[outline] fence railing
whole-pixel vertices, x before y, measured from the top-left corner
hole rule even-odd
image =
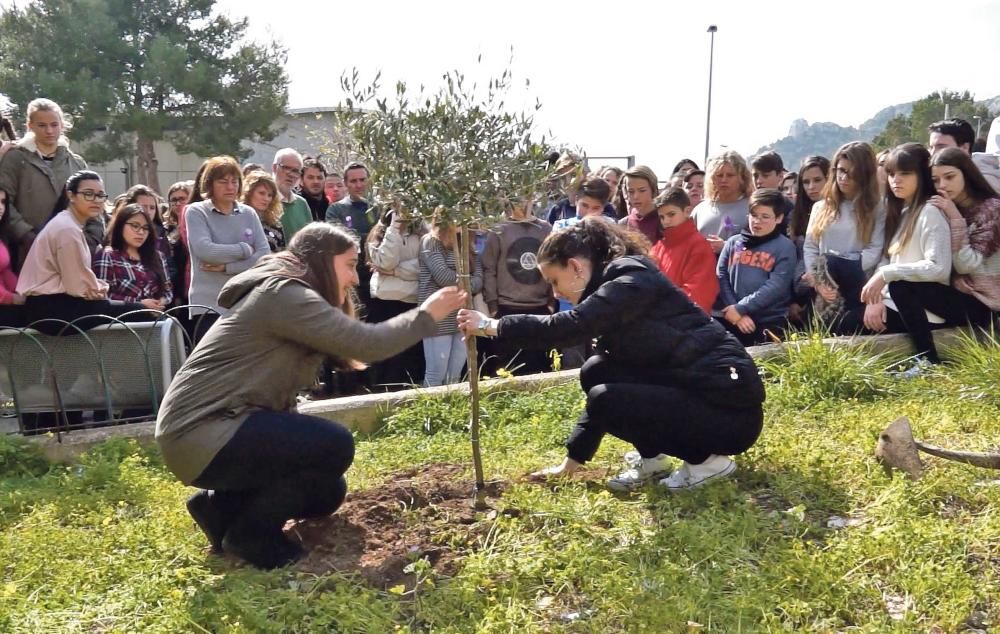
[[[6,402],[8,424],[0,428],[7,433],[37,434],[52,433],[58,434],[75,429],[154,419],[161,401],[172,379],[193,347],[195,332],[201,332],[202,321],[208,316],[218,314],[210,306],[184,305],[161,311],[142,309],[117,316],[89,315],[70,321],[52,318],[37,320],[23,327],[0,326],[0,398]],[[205,312],[188,319],[191,307]]]

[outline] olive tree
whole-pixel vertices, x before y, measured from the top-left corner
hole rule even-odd
[[[432,93],[421,86],[415,93],[401,80],[383,97],[380,72],[371,82],[362,82],[357,71],[342,76],[342,87],[348,96],[339,111],[343,128],[349,133],[354,153],[369,165],[373,205],[438,221],[461,228],[454,248],[459,285],[469,294],[468,307],[472,307],[470,288],[470,245],[475,230],[483,230],[504,218],[505,213],[518,206],[532,207],[536,195],[543,191],[548,173],[547,154],[543,140],[534,140],[534,114],[541,105],[536,101],[531,112],[514,112],[507,103],[514,81],[509,69],[484,85],[468,81],[458,70],[443,74],[441,87]],[[471,407],[470,434],[475,475],[476,506],[484,505],[484,478],[480,447],[479,372],[475,337],[468,337],[467,344]]]

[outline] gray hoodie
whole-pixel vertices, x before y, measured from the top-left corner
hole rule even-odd
[[[429,313],[414,309],[380,324],[368,324],[350,317],[302,282],[282,272],[281,258],[269,258],[228,281],[219,295],[219,305],[232,311],[213,326],[178,372],[165,395],[157,417],[156,434],[166,465],[187,485],[203,471],[249,415],[259,410],[290,411],[295,408],[297,392],[314,381],[320,364],[326,356],[372,361],[388,358],[434,334],[435,324]]]

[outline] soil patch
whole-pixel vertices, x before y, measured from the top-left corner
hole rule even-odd
[[[401,584],[411,589],[415,579],[403,570],[415,560],[426,558],[438,574],[450,576],[457,570],[460,558],[480,547],[497,514],[496,503],[509,483],[489,482],[486,487],[488,509],[479,512],[472,508],[472,482],[462,466],[451,464],[431,464],[390,474],[386,481],[374,488],[350,492],[342,508],[327,518],[291,523],[285,528],[287,536],[301,541],[309,554],[295,566],[298,571],[316,574],[332,572],[356,572],[373,586],[385,589]],[[513,509],[501,512],[517,515]]]

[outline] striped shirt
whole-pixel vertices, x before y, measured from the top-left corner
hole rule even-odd
[[[432,234],[426,234],[421,240],[419,256],[420,268],[418,291],[418,303],[422,303],[428,297],[441,288],[458,285],[455,263],[454,250],[447,248]],[[457,333],[457,310],[444,319],[438,322],[436,336],[448,335]],[[475,255],[475,268],[470,277],[470,290],[475,295],[483,290],[483,277],[481,259]]]

